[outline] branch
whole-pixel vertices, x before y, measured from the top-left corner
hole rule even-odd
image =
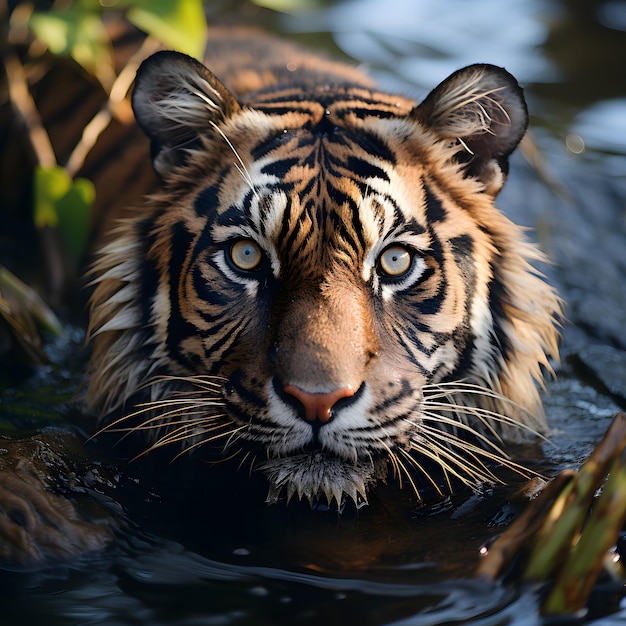
[[[44,167],[51,168],[57,164],[57,159],[48,134],[44,127],[35,103],[29,90],[26,76],[22,65],[18,57],[11,48],[4,51],[3,60],[5,68],[10,99],[16,111],[21,118],[25,126],[38,163]]]
[[[87,124],[84,129],[80,140],[69,157],[65,168],[73,178],[82,167],[89,153],[104,130],[108,127],[114,116],[124,120],[132,117],[132,113],[123,111],[123,104],[134,79],[137,70],[141,62],[149,55],[161,47],[160,43],[151,37],[146,37],[141,46],[129,60],[121,71],[112,85],[109,96],[98,112]]]

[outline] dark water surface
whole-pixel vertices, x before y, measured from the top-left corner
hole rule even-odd
[[[160,461],[132,466],[125,474],[116,473],[111,459],[100,459],[93,489],[114,495],[125,509],[117,543],[100,555],[48,570],[0,574],[0,625],[190,625],[361,624],[431,625],[472,623],[486,626],[539,624],[537,591],[506,584],[490,585],[471,579],[480,546],[509,524],[515,513],[509,497],[523,479],[510,476],[511,487],[489,487],[479,494],[461,493],[435,506],[417,508],[410,491],[385,486],[375,493],[368,507],[338,516],[334,512],[264,506],[264,494],[245,482],[225,488],[215,470],[173,463],[163,471]],[[555,262],[545,270],[569,303],[558,379],[548,385],[545,401],[552,432],[550,442],[516,451],[531,466],[547,475],[579,464],[598,441],[620,407],[626,406],[626,35],[626,3],[615,0],[354,0],[332,3],[312,12],[280,17],[245,9],[245,14],[305,42],[342,53],[366,64],[385,86],[420,98],[456,68],[476,61],[505,65],[525,87],[531,112],[531,144],[513,159],[510,179],[497,204],[516,221],[536,229],[534,235]],[[80,343],[80,331],[74,331],[53,356],[58,366],[42,370],[23,387],[0,390],[0,424],[5,432],[24,432],[77,419],[64,404],[75,387],[76,375],[71,355]],[[618,589],[600,595],[586,621],[597,625],[626,624],[626,606]],[[215,488],[205,488],[206,474]]]

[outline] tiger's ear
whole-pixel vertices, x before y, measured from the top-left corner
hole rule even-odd
[[[508,168],[507,158],[516,147],[525,133],[528,122],[528,112],[522,89],[512,75],[502,68],[485,64],[475,64],[457,71],[435,88],[412,113],[424,124],[444,138],[457,139],[459,150],[455,159],[465,164],[467,174],[477,178],[485,184],[485,192],[495,196],[504,184]]]
[[[184,161],[189,149],[197,147],[203,134],[212,133],[214,125],[228,118],[241,108],[239,103],[223,84],[203,65],[189,56],[174,51],[163,51],[156,53],[144,61],[138,70],[132,100],[132,105],[138,124],[152,141],[152,154],[154,168],[161,177],[165,178],[172,167]]]

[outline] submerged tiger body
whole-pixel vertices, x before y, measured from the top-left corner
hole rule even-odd
[[[559,298],[530,265],[543,256],[493,205],[505,178],[508,158],[526,130],[527,112],[521,89],[507,71],[488,65],[473,65],[450,76],[419,105],[409,98],[381,92],[358,70],[311,55],[252,31],[212,31],[205,66],[174,52],[156,53],[138,71],[132,102],[138,123],[152,141],[153,164],[160,180],[159,189],[117,227],[94,263],[89,332],[93,347],[85,402],[107,428],[146,430],[154,447],[170,444],[203,448],[225,458],[235,457],[267,477],[271,502],[280,496],[334,500],[367,498],[367,489],[391,470],[417,484],[424,461],[440,467],[442,479],[430,477],[439,490],[451,475],[473,485],[490,476],[482,460],[499,456],[498,440],[518,440],[545,427],[537,384],[556,349]]]

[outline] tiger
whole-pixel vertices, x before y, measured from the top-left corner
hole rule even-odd
[[[218,459],[234,459],[267,482],[267,502],[365,503],[377,483],[395,478],[410,484],[419,498],[424,483],[445,494],[455,480],[473,487],[493,478],[490,462],[512,463],[503,447],[547,432],[540,389],[558,354],[561,299],[537,267],[546,257],[494,204],[508,174],[508,159],[526,132],[529,117],[522,88],[505,68],[477,63],[450,74],[421,101],[381,90],[363,69],[313,53],[252,28],[211,29],[203,62],[171,50],[157,51],[138,70],[131,102],[137,124],[149,139],[157,188],[114,226],[91,267],[88,338],[92,349],[83,404],[104,430],[139,433],[149,452],[170,445],[178,454],[204,451]]]

